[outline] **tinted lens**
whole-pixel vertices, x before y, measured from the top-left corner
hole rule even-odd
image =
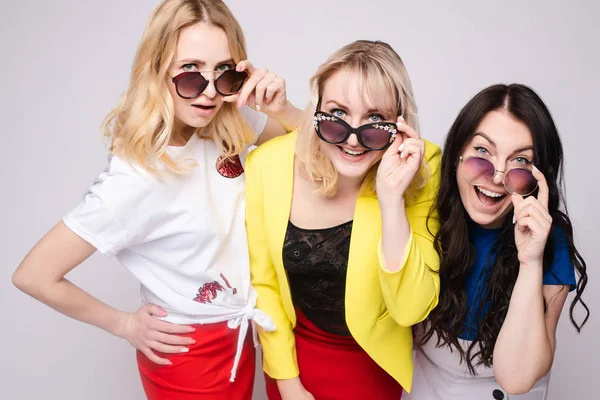
[[[208,84],[208,81],[199,73],[187,73],[176,81],[176,85],[177,91],[180,96],[184,98],[194,98],[200,95],[204,91]]]
[[[327,120],[323,120],[318,123],[319,132],[322,139],[330,143],[335,144],[341,143],[345,141],[347,136],[348,132],[347,128],[343,125],[339,123],[333,121]]]
[[[364,147],[371,149],[382,149],[388,146],[390,142],[391,134],[389,130],[378,128],[365,128],[360,131],[361,140]]]
[[[529,170],[520,168],[516,168],[511,170],[506,174],[505,181],[505,185],[507,190],[512,194],[527,195],[532,193],[536,189],[537,185],[537,180]]]
[[[215,81],[215,86],[218,93],[225,96],[232,95],[238,92],[241,88],[247,76],[247,72],[240,72],[233,70],[229,70],[222,73]]]
[[[462,174],[466,181],[473,185],[484,184],[489,182],[493,179],[495,171],[494,165],[489,161],[485,159],[477,157],[471,157],[464,160],[463,165],[463,170]]]

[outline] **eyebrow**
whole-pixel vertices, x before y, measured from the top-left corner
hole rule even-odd
[[[533,151],[534,150],[533,146],[525,146],[520,148],[519,148],[512,152],[514,153],[511,154],[514,154],[522,152],[529,150]]]
[[[492,146],[496,147],[496,144],[489,136],[482,132],[477,132],[474,134],[474,138],[476,136],[480,136],[487,140]]]
[[[326,102],[325,105],[329,105],[331,103],[339,107],[347,110],[348,108],[347,106],[334,100],[330,100]],[[374,108],[370,108],[372,109],[367,110],[367,114],[378,113],[385,113],[384,111]]]
[[[489,136],[482,132],[477,132],[474,134],[474,138],[476,136],[480,136],[487,140],[493,147],[497,147],[496,144]],[[529,150],[534,150],[533,146],[531,145],[529,146],[525,146],[514,150],[511,154],[511,155]]]
[[[178,60],[176,64],[196,63],[194,64],[202,65],[202,66],[206,65],[206,62],[202,60],[191,58],[184,58],[186,59]],[[218,65],[229,64],[234,64],[233,58],[232,60],[231,58],[224,61],[217,62],[215,65],[220,66]]]
[[[334,100],[330,100],[325,103],[327,105],[331,104],[330,103],[344,109],[348,109],[348,107],[343,104],[338,102]]]

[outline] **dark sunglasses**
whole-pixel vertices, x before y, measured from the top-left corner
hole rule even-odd
[[[507,191],[511,194],[517,194],[523,196],[529,195],[535,191],[538,185],[538,182],[529,169],[521,168],[513,168],[505,172],[496,170],[494,164],[489,160],[479,157],[461,157],[459,161],[463,164],[462,173],[463,178],[470,184],[476,186],[483,185],[492,181],[497,173],[503,173],[504,175],[502,182]]]
[[[356,134],[359,143],[365,148],[371,150],[383,150],[390,146],[397,134],[397,127],[395,123],[387,122],[381,122],[365,124],[357,128],[353,128],[343,120],[331,114],[320,111],[314,112],[314,124],[316,132],[319,138],[324,141],[331,144],[340,144],[348,140],[351,134]]]
[[[197,97],[208,87],[209,81],[199,72],[184,72],[172,78],[172,82],[176,85],[176,90],[179,96],[185,99],[192,99]],[[222,72],[214,81],[215,88],[218,93],[223,96],[229,96],[238,92],[241,88],[248,75],[245,71],[239,72],[233,69]]]

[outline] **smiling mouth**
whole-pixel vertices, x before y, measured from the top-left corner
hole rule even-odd
[[[478,186],[474,186],[476,194],[481,203],[487,206],[493,206],[501,202],[506,196],[506,194],[499,193],[487,190]]]
[[[344,148],[340,146],[337,147],[345,154],[351,156],[357,157],[362,155],[368,152],[369,150],[358,151],[354,151],[347,149]]]

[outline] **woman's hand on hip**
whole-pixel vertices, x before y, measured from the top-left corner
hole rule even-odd
[[[186,346],[196,343],[193,339],[177,334],[182,334],[194,332],[195,328],[185,325],[178,325],[156,319],[154,316],[163,317],[168,314],[159,307],[147,303],[135,312],[131,313],[124,313],[123,320],[116,335],[129,341],[129,343],[141,352],[153,362],[162,365],[170,365],[171,363],[168,359],[162,358],[156,355],[154,351],[176,354],[190,351]]]

